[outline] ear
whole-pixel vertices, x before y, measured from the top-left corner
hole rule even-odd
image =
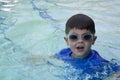
[[[92,44],[94,45],[95,42],[97,38],[97,36],[94,36],[93,39]]]
[[[65,36],[64,39],[67,44],[68,45],[69,45],[68,40],[67,36],[66,38]]]

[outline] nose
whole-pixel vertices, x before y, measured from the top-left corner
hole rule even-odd
[[[79,43],[83,43],[83,40],[80,36],[77,42]]]

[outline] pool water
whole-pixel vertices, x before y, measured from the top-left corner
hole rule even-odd
[[[65,67],[70,65],[64,63],[61,61],[57,60],[52,57],[50,57],[63,48],[64,48],[68,47],[65,42],[63,37],[65,36],[64,31],[65,23],[68,18],[73,15],[77,13],[81,13],[86,14],[93,18],[95,22],[96,26],[96,34],[98,38],[95,44],[92,48],[97,50],[100,54],[103,57],[109,60],[114,60],[118,62],[119,64],[120,58],[119,54],[120,50],[120,24],[119,26],[120,20],[120,1],[118,0],[104,0],[106,1],[100,0],[0,0],[0,80],[74,80],[78,77],[77,76],[71,77],[68,76],[67,79],[63,76],[66,76],[70,73],[76,71],[72,68],[68,70],[65,69]],[[85,80],[89,80],[90,76],[86,74],[81,80],[83,79]]]

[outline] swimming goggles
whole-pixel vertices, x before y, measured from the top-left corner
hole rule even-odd
[[[93,36],[92,34],[84,34],[81,36],[82,40],[87,41],[88,41],[92,40]],[[79,40],[79,36],[76,34],[71,34],[71,36],[70,34],[68,38],[70,39],[68,40],[75,41]]]

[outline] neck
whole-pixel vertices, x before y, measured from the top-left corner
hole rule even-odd
[[[72,52],[70,56],[74,58],[79,58],[83,59],[89,57],[91,55],[91,51],[92,50],[88,51],[89,52],[85,54],[87,55],[82,56],[78,56],[73,53]]]

